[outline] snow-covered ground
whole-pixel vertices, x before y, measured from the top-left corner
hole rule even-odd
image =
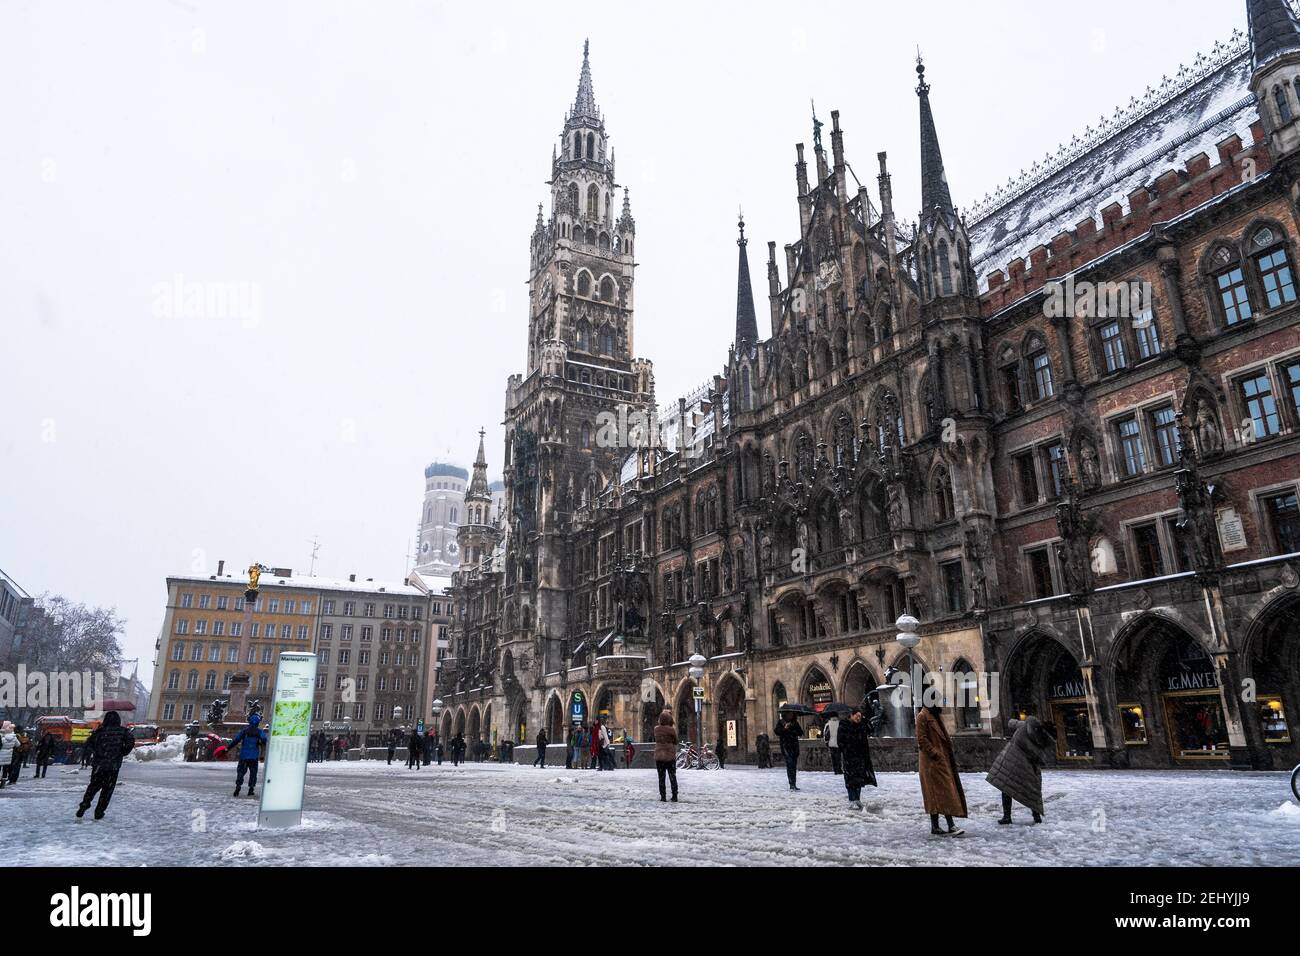
[[[33,780],[27,767],[18,786],[0,791],[0,859],[26,865],[275,865],[670,864],[721,865],[912,864],[1113,865],[1300,865],[1300,807],[1290,801],[1286,775],[1224,772],[1051,772],[1045,775],[1046,821],[1030,826],[1028,811],[1017,806],[1013,827],[999,826],[1000,796],[978,773],[963,776],[972,815],[960,839],[930,837],[915,774],[882,774],[879,789],[866,788],[863,813],[849,810],[840,778],[824,773],[800,774],[801,792],[788,791],[782,770],[679,771],[682,803],[660,804],[653,770],[598,772],[494,764],[434,765],[417,771],[378,762],[310,764],[303,827],[287,830],[257,830],[257,801],[232,797],[234,764],[189,764],[163,760],[125,763],[106,819],[76,821],[73,814],[90,772],[55,765],[44,780]]]

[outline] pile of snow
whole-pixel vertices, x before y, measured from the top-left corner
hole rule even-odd
[[[139,761],[146,761],[171,759],[175,761],[184,761],[183,750],[186,738],[183,734],[169,735],[160,743],[134,747],[130,753],[132,759]]]
[[[220,859],[224,862],[230,862],[252,860],[262,860],[268,858],[270,852],[256,841],[242,840],[234,843],[224,849],[220,853]]]
[[[1271,812],[1270,816],[1281,818],[1300,823],[1300,805],[1288,800]]]

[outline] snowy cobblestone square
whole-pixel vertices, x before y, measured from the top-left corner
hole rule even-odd
[[[303,826],[289,830],[257,830],[257,801],[231,797],[235,765],[127,760],[106,819],[77,821],[72,814],[89,772],[55,765],[44,780],[28,778],[0,792],[0,852],[22,865],[630,865],[1049,865],[1300,866],[1300,807],[1290,800],[1285,774],[1192,771],[1046,772],[1044,778],[1045,824],[1031,827],[1027,810],[1017,807],[1015,826],[998,826],[999,794],[977,773],[962,776],[972,814],[962,838],[929,837],[915,773],[881,773],[879,789],[866,788],[863,813],[849,810],[840,778],[824,773],[800,774],[800,793],[787,790],[783,772],[740,767],[717,771],[680,771],[681,803],[660,804],[653,770],[583,771],[496,764],[434,765],[418,770],[376,762],[309,764]]]

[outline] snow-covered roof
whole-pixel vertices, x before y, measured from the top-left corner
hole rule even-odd
[[[1181,168],[1199,152],[1217,160],[1216,145],[1236,134],[1249,144],[1251,126],[1259,119],[1255,100],[1249,88],[1252,70],[1249,40],[1237,30],[1228,43],[1218,43],[1210,55],[1199,55],[1193,62],[1128,104],[1075,138],[1056,155],[1047,157],[967,212],[972,264],[985,289],[988,273],[1028,254],[1088,217],[1098,219],[1102,208],[1117,202],[1127,211],[1128,195],[1151,183],[1169,168]]]
[[[310,590],[327,590],[392,594],[400,596],[423,597],[424,593],[419,589],[401,582],[379,581],[364,579],[353,581],[346,579],[298,575],[286,576],[277,576],[264,571],[259,580],[259,589],[272,586]],[[246,576],[224,575],[220,577],[213,575],[172,575],[167,580],[197,584],[226,583],[245,585]]]

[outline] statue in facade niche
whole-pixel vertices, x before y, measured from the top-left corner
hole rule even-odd
[[[887,521],[891,531],[896,531],[902,528],[903,522],[902,493],[901,485],[896,482],[889,482],[887,486]]]
[[[1084,440],[1080,445],[1080,469],[1082,482],[1086,490],[1092,490],[1099,486],[1101,482],[1099,459],[1095,448],[1090,440]]]
[[[1202,457],[1215,457],[1223,451],[1223,439],[1215,415],[1208,402],[1202,401],[1198,406],[1196,416],[1196,431],[1197,443]]]

